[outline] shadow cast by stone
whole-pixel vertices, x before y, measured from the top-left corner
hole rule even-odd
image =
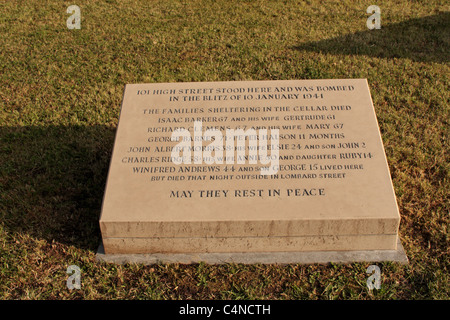
[[[421,18],[413,19],[398,23],[384,25],[382,19],[381,29],[367,30],[345,35],[330,39],[313,42],[303,43],[293,47],[293,49],[340,55],[340,54],[353,55],[363,55],[380,58],[403,58],[410,59],[417,62],[429,62],[446,63],[450,61],[450,12],[443,12],[438,14]]]
[[[0,220],[8,233],[25,233],[35,238],[58,242],[96,251],[100,237],[98,222],[114,137],[114,128],[99,125],[95,126],[52,126],[0,127],[0,183],[1,187]]]

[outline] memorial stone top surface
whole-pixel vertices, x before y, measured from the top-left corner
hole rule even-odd
[[[387,249],[396,247],[400,218],[381,137],[367,81],[363,79],[333,79],[329,80],[294,80],[138,84],[126,84],[103,202],[100,224],[106,252],[153,252],[273,250],[277,251],[302,250]]]

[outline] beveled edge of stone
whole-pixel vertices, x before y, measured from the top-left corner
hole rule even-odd
[[[203,236],[226,237],[245,237],[249,236],[262,237],[283,236],[287,234],[291,236],[318,235],[350,235],[397,234],[400,222],[400,217],[372,217],[330,218],[302,219],[243,220],[190,221],[111,221],[99,220],[100,227],[103,238],[134,238],[169,237],[178,238]],[[209,233],[204,231],[209,229]]]
[[[218,253],[177,253],[165,254],[161,253],[149,254],[105,254],[102,242],[96,255],[96,260],[103,262],[117,264],[141,264],[145,265],[174,263],[185,264],[193,264],[202,262],[208,264],[225,264],[229,263],[246,264],[325,264],[330,263],[345,264],[357,262],[397,262],[404,265],[410,263],[399,238],[397,238],[397,250],[372,250],[350,251],[323,251],[301,252],[248,252]]]

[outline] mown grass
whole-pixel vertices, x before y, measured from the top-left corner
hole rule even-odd
[[[449,202],[449,33],[449,5],[444,1],[376,1],[382,12],[382,29],[369,31],[366,27],[368,1],[136,1],[12,1],[0,3],[0,285],[0,298],[5,299],[449,299],[449,252],[448,248]],[[124,83],[155,82],[285,79],[311,79],[315,78],[367,78],[370,85],[402,218],[399,232],[411,264],[381,263],[382,289],[368,292],[366,285],[368,263],[341,265],[180,265],[122,266],[95,262],[95,253],[100,240],[98,220]],[[82,269],[82,289],[69,291],[66,286],[66,268],[74,263]],[[73,3],[81,7],[82,21],[81,30],[68,30],[66,8]]]

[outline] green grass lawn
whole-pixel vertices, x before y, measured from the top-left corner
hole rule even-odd
[[[447,1],[271,1],[133,0],[25,1],[0,1],[0,299],[449,299],[449,149],[450,7]],[[366,285],[368,263],[341,265],[195,265],[165,264],[148,266],[130,265],[121,266],[95,262],[95,254],[101,238],[98,221],[124,85],[128,83],[298,79],[368,78],[401,214],[400,236],[411,264],[381,263],[382,289],[369,292]],[[81,30],[68,30],[66,8],[74,3],[81,8]],[[374,3],[381,8],[381,30],[368,30],[366,8]],[[70,264],[81,267],[81,290],[68,290],[66,269]]]

